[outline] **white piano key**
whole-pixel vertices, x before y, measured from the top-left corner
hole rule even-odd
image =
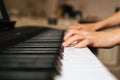
[[[61,75],[55,77],[55,80],[117,80],[109,71],[97,58],[88,48],[79,48],[79,49],[71,47],[68,47],[64,49],[64,54],[63,52],[64,56],[62,61],[61,59],[62,65],[63,63],[62,68]]]

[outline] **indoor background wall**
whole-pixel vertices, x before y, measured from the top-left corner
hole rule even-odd
[[[115,12],[115,8],[118,6],[120,6],[120,0],[67,0],[66,2],[74,6],[75,8],[80,10],[84,12],[83,13],[87,16],[96,16],[100,18],[104,18],[109,16],[113,14]]]
[[[67,3],[73,6],[75,9],[80,10],[84,13],[84,16],[94,16],[100,18],[100,19],[103,18],[107,17],[111,15],[115,12],[115,8],[118,6],[120,6],[120,0],[5,0],[7,7],[7,8],[12,9],[18,9],[20,13],[26,15],[26,14],[29,15],[40,15],[49,16],[54,13],[56,9],[58,4],[60,4],[57,2]]]

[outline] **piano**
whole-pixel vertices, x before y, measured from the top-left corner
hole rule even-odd
[[[77,49],[72,47],[67,47],[63,49],[61,46],[62,42],[63,42],[64,32],[63,30],[59,30],[50,28],[36,27],[38,26],[28,27],[30,26],[18,28],[17,29],[13,28],[15,23],[14,21],[12,24],[7,24],[11,21],[5,18],[4,16],[4,20],[2,15],[0,26],[1,25],[3,21],[4,23],[8,25],[4,25],[5,29],[0,31],[0,80],[117,80],[108,70],[97,58],[88,48],[81,48]],[[1,16],[4,10],[5,12],[5,8],[2,2],[2,7],[0,7],[0,8],[4,8],[4,9],[0,9],[1,10]],[[12,26],[12,29],[8,28]],[[2,1],[4,0],[0,0],[1,1]]]

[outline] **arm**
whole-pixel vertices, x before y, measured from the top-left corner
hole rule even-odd
[[[94,31],[104,28],[112,27],[120,24],[120,11],[118,12],[113,15],[112,16],[100,21],[95,23],[83,24],[73,25],[68,27],[67,31],[70,31],[72,29],[85,30],[90,31]]]
[[[93,26],[95,30],[98,30],[102,28],[106,28],[115,26],[120,25],[120,11],[116,13],[110,17],[107,18],[96,23],[94,24],[97,26]]]

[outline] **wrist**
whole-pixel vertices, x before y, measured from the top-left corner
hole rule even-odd
[[[94,23],[94,30],[98,30],[101,29],[105,27],[107,22],[105,21],[101,21]]]
[[[93,30],[96,30],[94,31],[101,29],[102,25],[100,22],[97,22],[93,24]]]

